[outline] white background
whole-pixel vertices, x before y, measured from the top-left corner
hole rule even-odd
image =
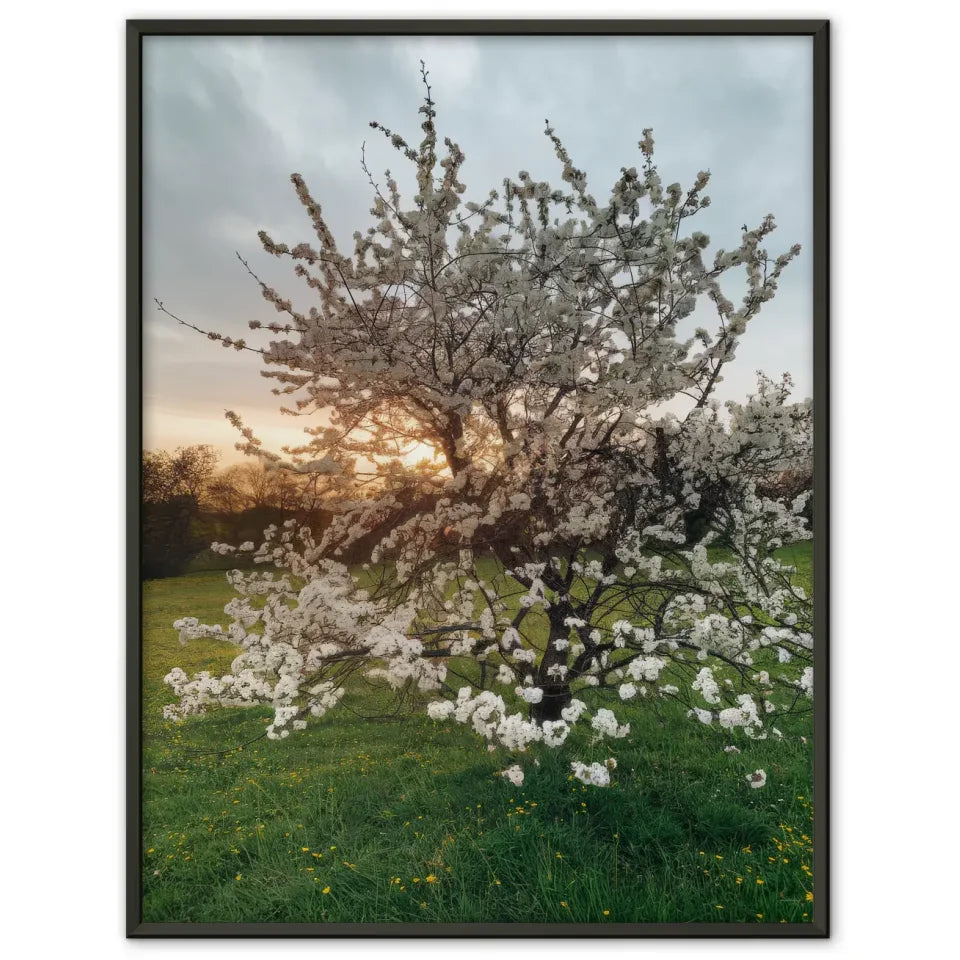
[[[835,3],[819,7],[713,2],[684,7],[552,1],[453,5],[462,16],[829,16],[832,21],[833,110],[832,397],[832,817],[833,937],[830,942],[539,942],[510,945],[534,956],[589,952],[701,956],[708,952],[871,955],[924,951],[951,937],[955,892],[957,639],[953,537],[958,521],[956,458],[957,265],[956,16],[942,3]],[[3,96],[0,263],[2,267],[4,468],[2,475],[3,636],[0,861],[5,940],[15,956],[53,956],[66,951],[101,956],[359,954],[386,949],[397,954],[494,956],[506,946],[495,941],[430,943],[228,941],[126,942],[122,923],[123,563],[123,19],[144,16],[450,15],[451,9],[417,3],[261,6],[228,0],[201,6],[47,3],[5,9],[0,67]]]

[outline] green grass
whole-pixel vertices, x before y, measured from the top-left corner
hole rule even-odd
[[[619,760],[611,788],[587,788],[569,777],[570,751],[538,752],[539,768],[525,758],[526,783],[517,789],[495,774],[513,758],[487,752],[485,744],[462,727],[417,715],[392,722],[361,718],[366,700],[356,694],[314,726],[281,742],[251,741],[263,731],[270,710],[223,710],[179,724],[163,721],[162,706],[173,699],[161,681],[170,668],[227,670],[236,649],[210,639],[181,647],[170,623],[183,614],[218,623],[231,592],[220,570],[144,584],[144,659],[143,920],[149,922],[577,921],[582,922],[809,922],[812,860],[811,731],[797,726],[783,743],[754,742],[686,720],[677,705],[622,704],[616,712],[631,723],[632,735],[609,750]],[[782,551],[809,587],[811,554],[807,543]],[[769,773],[766,788],[753,791],[743,778],[759,766]],[[733,741],[743,752],[730,755],[721,748]]]

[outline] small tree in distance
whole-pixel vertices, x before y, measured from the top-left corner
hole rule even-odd
[[[201,506],[206,500],[218,457],[217,453],[211,445],[194,445],[178,448],[172,454],[166,450],[142,451],[141,458],[141,575],[144,579],[179,575],[192,558],[204,549],[206,543],[198,537],[195,527]]]
[[[206,496],[219,456],[211,445],[193,445],[177,448],[173,454],[165,450],[143,451],[141,459],[141,490],[143,503],[165,503],[177,497],[187,497],[199,504]]]
[[[435,106],[424,70],[423,137],[416,147],[380,123],[371,123],[415,170],[417,193],[406,205],[389,170],[379,185],[363,162],[373,190],[373,225],[343,255],[303,178],[291,177],[317,238],[291,247],[260,233],[266,252],[289,261],[315,301],[304,310],[258,278],[263,296],[284,318],[265,327],[275,338],[261,348],[202,330],[228,347],[259,350],[278,394],[291,397],[294,414],[325,414],[302,447],[269,454],[236,414],[228,414],[245,436],[241,448],[281,469],[321,475],[342,490],[337,516],[321,537],[291,521],[240,548],[279,572],[229,574],[239,596],[227,606],[228,630],[186,617],[175,623],[182,641],[214,635],[240,648],[228,675],[189,677],[177,668],[165,679],[180,699],[166,711],[176,718],[217,705],[271,704],[275,712],[267,736],[283,738],[334,707],[358,673],[402,693],[421,691],[431,717],[469,724],[495,748],[521,753],[534,744],[589,747],[575,729],[588,729],[593,742],[630,733],[615,711],[619,702],[679,700],[695,721],[763,739],[812,695],[812,603],[772,552],[782,544],[809,537],[802,496],[790,503],[760,495],[764,480],[810,461],[811,405],[789,402],[789,376],[778,384],[762,376],[754,396],[721,407],[712,397],[749,324],[776,291],[779,277],[800,248],[772,256],[765,247],[774,218],[742,232],[738,248],[706,258],[709,239],[691,225],[708,203],[706,171],[689,188],[663,183],[654,162],[651,130],[642,131],[640,168],[624,167],[605,201],[597,201],[549,121],[545,127],[562,170],[559,188],[522,172],[476,203],[463,200],[461,147],[437,135]],[[608,768],[577,759],[571,769],[583,782],[606,784]],[[439,466],[414,470],[398,458],[421,448],[438,452]],[[737,305],[723,295],[720,279],[733,271],[745,278],[745,295]],[[368,556],[361,570],[342,563],[360,544]],[[695,324],[704,306],[712,313],[712,331]]]

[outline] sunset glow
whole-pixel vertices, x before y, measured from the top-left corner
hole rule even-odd
[[[439,452],[431,445],[423,442],[419,442],[402,455],[402,462],[407,466],[415,466],[423,460],[433,461],[437,460],[440,456]]]

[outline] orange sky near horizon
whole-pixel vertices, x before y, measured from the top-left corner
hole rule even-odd
[[[179,411],[172,411],[145,404],[143,411],[143,449],[148,450],[174,450],[178,447],[206,444],[213,446],[220,455],[219,466],[226,466],[249,461],[249,457],[234,447],[241,436],[225,417],[217,418],[208,416],[205,412],[192,415]],[[264,449],[280,453],[283,446],[296,446],[308,439],[302,428],[324,422],[319,414],[309,418],[295,418],[276,411],[258,411],[255,417],[244,418],[245,422],[263,442]],[[420,442],[415,445],[401,458],[406,465],[411,466],[424,459],[433,460],[438,452],[429,444]]]
[[[144,405],[143,414],[143,449],[148,450],[166,449],[171,451],[179,447],[208,443],[219,452],[221,466],[243,462],[250,458],[235,448],[235,444],[242,439],[237,430],[223,417],[219,418],[208,416],[205,410],[194,415]],[[309,424],[306,420],[297,421],[278,412],[244,420],[269,451],[280,453],[282,447],[300,445],[309,439],[303,432],[303,427]]]

